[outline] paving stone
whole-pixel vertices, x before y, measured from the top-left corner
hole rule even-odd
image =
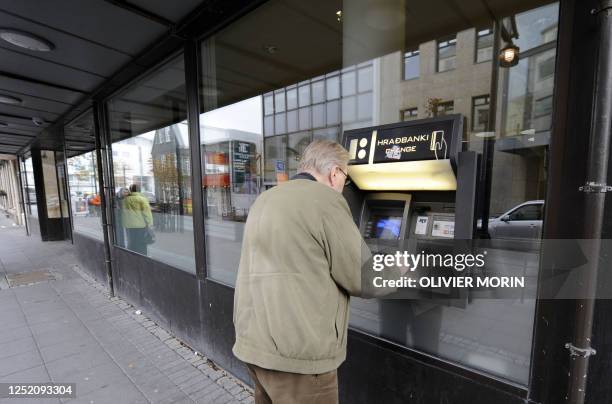
[[[221,370],[215,369],[205,356],[199,355],[168,332],[164,326],[147,317],[147,313],[134,314],[139,309],[117,296],[110,297],[104,287],[77,265],[77,259],[71,251],[74,247],[65,242],[43,243],[33,238],[15,237],[8,250],[4,241],[4,234],[0,229],[0,280],[8,266],[11,274],[44,270],[48,269],[56,280],[0,291],[0,382],[16,377],[15,381],[41,381],[76,382],[78,398],[60,401],[74,403],[151,403],[236,402],[252,398],[251,393]],[[10,251],[13,259],[5,260],[5,251]],[[11,353],[9,362],[3,359],[7,352]],[[26,251],[36,251],[32,257],[27,256]],[[56,404],[60,400],[49,400]]]

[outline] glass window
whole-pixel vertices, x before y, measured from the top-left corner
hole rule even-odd
[[[325,81],[321,80],[316,81],[312,82],[312,102],[313,104],[320,103],[325,101]]]
[[[288,172],[288,151],[287,136],[276,136],[274,137],[265,139],[264,144],[266,160],[265,161],[265,173],[264,182],[266,187],[269,187],[281,182],[287,181],[289,177]],[[237,267],[229,270],[231,275],[236,273]],[[232,279],[230,283],[233,284],[234,280]]]
[[[371,91],[366,93],[360,94],[358,96],[358,119],[361,121],[365,120],[369,120],[372,118],[373,110],[373,97]]]
[[[501,81],[506,83],[507,90],[503,92],[501,100],[505,113],[502,117],[502,135],[507,136],[514,136],[542,134],[550,130],[552,123],[552,99],[554,87],[554,62],[556,53],[556,49],[539,49],[521,58],[517,65],[505,71]]]
[[[518,35],[515,36],[514,42],[520,49],[521,53],[544,44],[548,44],[556,41],[557,37],[559,7],[559,3],[555,2],[545,6],[532,10],[518,14],[514,18],[514,24]],[[509,24],[511,28],[513,24]]]
[[[450,37],[437,41],[437,71],[442,72],[452,70],[456,68],[456,37]]]
[[[312,125],[311,120],[311,107],[305,107],[299,109],[299,130],[306,130],[311,129]]]
[[[448,101],[444,102],[440,102],[436,104],[436,116],[441,116],[449,114],[452,114],[454,111],[454,102],[452,101]]]
[[[478,63],[492,60],[493,49],[494,35],[492,28],[485,28],[476,30],[476,55],[475,62]]]
[[[276,91],[274,95],[275,108],[275,112],[279,113],[285,111],[285,92],[283,91]]]
[[[135,83],[111,99],[109,103],[110,125],[112,140],[113,161],[112,169],[115,188],[113,202],[116,245],[189,272],[195,273],[192,207],[191,166],[188,127],[186,120],[186,102],[183,60],[181,56],[160,67],[150,75]],[[212,97],[212,90],[206,97]],[[260,114],[263,109],[260,103]]]
[[[420,53],[418,49],[404,52],[403,63],[403,79],[408,80],[418,78],[420,73]]]
[[[313,128],[325,127],[326,123],[326,109],[325,104],[316,104],[318,105],[313,105],[312,110],[312,124]]]
[[[472,123],[471,128],[472,132],[483,132],[487,130],[487,126],[489,117],[489,95],[474,97],[472,100]]]
[[[348,97],[342,99],[342,119],[343,123],[347,123],[355,121],[357,116],[356,111],[356,96]]]
[[[275,133],[276,135],[283,134],[287,132],[286,121],[286,114],[284,113],[278,113],[276,114],[275,115]]]
[[[408,121],[412,120],[417,119],[418,115],[418,109],[419,108],[415,107],[413,108],[409,108],[402,111],[401,112],[401,117],[402,121]]]
[[[333,77],[328,77],[326,80],[326,84],[327,100],[334,100],[340,97],[340,77],[338,76],[331,76]]]
[[[270,115],[274,113],[274,97],[272,94],[268,94],[264,96],[264,111],[265,115]]]
[[[294,132],[298,130],[298,111],[296,110],[292,110],[288,112],[287,113],[287,132],[289,133]]]
[[[212,77],[204,90],[216,97],[204,106],[203,117],[228,107],[227,118],[211,121],[202,132],[203,149],[216,153],[207,157],[207,169],[219,174],[203,181],[209,212],[206,218],[208,276],[231,286],[235,281],[245,217],[257,193],[288,180],[296,171],[296,158],[311,138],[339,139],[346,130],[396,123],[400,120],[460,113],[468,130],[479,131],[463,144],[466,149],[484,153],[484,137],[496,136],[495,147],[487,148],[494,167],[487,174],[491,180],[491,200],[482,202],[489,205],[492,220],[524,202],[545,199],[546,159],[552,112],[550,99],[554,83],[554,62],[548,61],[555,53],[557,7],[530,10],[524,5],[509,5],[499,19],[516,20],[518,38],[538,36],[539,47],[532,47],[516,67],[501,68],[494,64],[494,34],[482,27],[494,26],[489,13],[477,8],[464,9],[467,14],[458,16],[453,1],[440,1],[435,11],[413,8],[399,19],[397,29],[377,29],[357,2],[343,2],[343,23],[339,25],[329,7],[311,7],[307,14],[293,8],[289,11],[279,0],[272,0],[228,26],[201,45],[215,52],[214,66],[204,67],[203,77]],[[527,386],[529,374],[532,330],[535,306],[533,298],[520,300],[473,299],[458,307],[434,302],[422,306],[418,303],[352,299],[350,323],[352,328]],[[254,145],[255,157],[244,155],[251,180],[248,193],[237,194],[232,186],[234,179],[249,177],[232,175],[231,145],[214,145],[237,138]],[[286,128],[275,128],[274,120],[268,121],[268,109],[261,106],[268,94],[286,92],[286,110],[294,110],[291,92],[297,86],[297,131],[291,114],[286,115]],[[249,35],[262,29],[265,20],[266,37],[275,39],[282,51],[272,55],[261,54]],[[503,250],[499,254],[509,254],[537,269],[538,253],[525,254]],[[490,88],[497,88],[497,107],[488,114]],[[536,31],[531,23],[545,15],[551,18]],[[260,103],[251,110],[240,104],[247,101]],[[457,38],[466,39],[465,46],[457,47]],[[413,52],[405,64],[406,46]],[[406,13],[408,9],[402,6],[393,12]],[[466,66],[458,65],[457,60],[467,61]],[[504,27],[508,34],[514,35],[510,27]],[[480,131],[489,124],[491,132]],[[340,76],[340,93],[335,81]],[[212,128],[223,128],[224,134]]]
[[[264,119],[264,132],[266,136],[269,136],[274,135],[274,117],[273,115],[271,116],[265,116]]]
[[[368,66],[359,68],[358,73],[358,90],[360,93],[372,91],[373,87],[373,71],[372,66]]]
[[[327,126],[338,125],[340,122],[340,102],[338,100],[327,103]]]
[[[356,74],[355,70],[349,70],[351,71],[346,71],[342,73],[342,96],[354,95],[356,91]]]
[[[68,181],[69,185],[73,227],[73,232],[84,234],[102,240],[103,238],[103,233],[101,217],[101,203],[97,170],[97,164],[95,152],[91,151],[83,154],[67,158],[68,176]]]
[[[38,217],[38,211],[36,193],[36,186],[34,178],[34,171],[33,167],[32,158],[30,157],[25,160],[24,167],[24,173],[25,181],[23,185],[25,188],[25,200],[27,205],[26,208],[28,214],[34,217]]]
[[[509,221],[525,221],[542,220],[542,211],[543,205],[539,204],[531,204],[520,207],[509,214]]]
[[[287,89],[286,93],[287,101],[287,109],[290,110],[296,109],[298,105],[298,100],[297,89],[298,88],[295,87]]]
[[[310,84],[306,84],[304,85],[300,85],[298,88],[299,106],[301,107],[310,105],[311,102],[310,97]]]

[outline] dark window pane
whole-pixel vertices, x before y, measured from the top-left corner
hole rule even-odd
[[[115,208],[115,237],[117,244],[132,251],[190,272],[195,272],[192,209],[191,169],[189,140],[186,120],[186,103],[183,61],[182,56],[160,67],[157,71],[127,88],[109,102],[111,134],[113,139],[112,150],[118,154],[113,159],[114,182],[118,192]],[[156,236],[154,240],[146,235],[153,230]],[[126,188],[130,188],[129,194],[124,193]]]

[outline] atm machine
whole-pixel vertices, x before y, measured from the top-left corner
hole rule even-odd
[[[355,219],[365,239],[379,239],[398,240],[415,239],[421,241],[421,246],[434,245],[437,240],[461,239],[472,240],[475,230],[475,212],[478,160],[476,152],[462,152],[463,119],[461,115],[448,115],[442,117],[404,122],[394,124],[351,130],[344,133],[343,144],[350,154],[348,173],[353,186],[347,188],[344,193]]]
[[[440,117],[345,131],[342,142],[350,155],[348,174],[353,182],[343,191],[361,233],[373,250],[373,242],[378,245],[411,246],[412,252],[439,253],[443,254],[457,252],[458,240],[465,240],[468,245],[476,230],[475,210],[478,166],[478,155],[474,152],[462,151],[463,119],[462,115],[449,115]],[[440,303],[399,300],[382,300],[376,303],[357,301],[367,310],[377,310],[380,317],[381,334],[399,343],[405,343],[410,333],[414,344],[437,344],[436,323],[439,330]],[[465,291],[436,290],[436,297],[452,301],[451,305],[464,307],[467,302]],[[428,350],[436,350],[435,346],[421,346]],[[435,293],[430,291],[420,291],[424,293]]]

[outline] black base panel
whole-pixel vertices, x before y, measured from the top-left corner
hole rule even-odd
[[[250,383],[244,364],[234,357],[231,351],[234,341],[234,329],[232,321],[233,301],[233,288],[212,281],[197,279],[194,274],[188,273],[120,248],[113,248],[115,292],[194,349],[204,354],[237,377]],[[525,391],[521,389],[481,375],[472,375],[471,371],[449,365],[434,358],[426,360],[403,348],[351,330],[349,334],[348,360],[339,368],[341,400],[347,403],[371,403],[375,402],[394,403],[416,402],[423,403],[482,403],[511,404],[524,402]],[[85,266],[98,280],[104,273],[102,242],[75,234],[75,243]]]
[[[83,269],[87,272],[99,282],[105,285],[107,284],[107,278],[105,265],[104,244],[102,240],[98,240],[81,234],[77,232],[73,232],[73,242],[76,248],[77,257]]]

